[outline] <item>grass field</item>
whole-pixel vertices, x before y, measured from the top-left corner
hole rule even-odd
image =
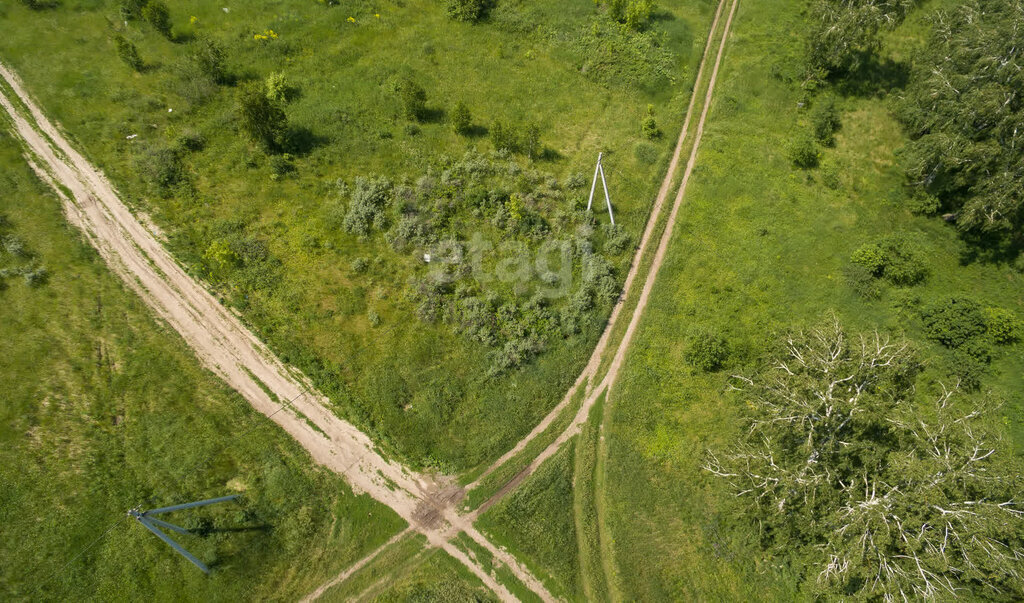
[[[0,254],[0,369],[5,385],[0,398],[0,553],[0,590],[6,600],[194,600],[296,599],[400,531],[403,520],[367,496],[355,496],[340,477],[313,465],[307,454],[274,425],[202,367],[174,331],[156,322],[143,302],[123,286],[62,216],[59,202],[31,172],[12,136],[0,132],[0,171],[3,250]],[[134,506],[150,508],[240,492],[242,501],[167,515],[166,520],[209,531],[205,537],[181,536],[179,541],[215,570],[208,578],[124,514]]]
[[[500,1],[486,22],[474,25],[449,21],[436,1],[348,2],[326,7],[314,2],[172,3],[173,41],[166,40],[141,21],[121,21],[115,2],[69,0],[52,10],[29,11],[18,3],[0,8],[0,57],[15,68],[44,107],[114,180],[131,204],[163,228],[177,257],[212,284],[281,356],[303,369],[334,402],[338,412],[413,463],[452,471],[476,467],[500,454],[555,404],[585,361],[611,305],[605,299],[586,310],[583,322],[556,330],[545,313],[525,308],[541,283],[533,266],[540,238],[495,227],[488,205],[479,211],[437,188],[423,194],[422,182],[442,182],[469,150],[498,165],[475,185],[492,196],[521,195],[525,215],[566,243],[592,245],[619,282],[644,222],[682,116],[713,5],[710,1],[661,1],[647,34],[623,34],[591,0]],[[504,259],[525,270],[510,279],[464,279],[445,300],[468,294],[511,310],[488,319],[500,321],[499,344],[483,344],[457,332],[458,320],[427,322],[415,316],[420,300],[411,281],[428,273],[420,254],[434,242],[471,239],[475,232],[501,250],[484,262],[493,272]],[[420,244],[392,245],[394,228],[357,237],[338,225],[358,177],[384,176],[421,191],[411,210],[431,231]],[[288,82],[289,156],[263,152],[240,133],[234,106],[237,89],[279,71]],[[597,212],[593,234],[581,209],[597,151],[603,150],[623,245],[611,245],[604,209]],[[535,160],[521,155],[496,159],[487,132],[498,121],[521,132],[536,124],[543,152]],[[186,58],[203,37],[224,47],[230,84],[218,85],[195,77]],[[491,377],[488,373],[508,350],[505,341],[522,330],[544,332],[543,352]],[[426,91],[426,113],[419,122],[404,118],[395,86],[411,78]],[[118,34],[136,45],[145,66],[137,73],[117,58],[112,39]],[[473,116],[470,136],[457,136],[448,120],[457,102],[465,102]],[[664,136],[646,140],[639,128],[649,106]],[[547,312],[559,316],[572,299],[555,296]],[[581,282],[584,271],[578,258],[563,281]],[[504,206],[521,211],[509,196]],[[270,29],[278,37],[258,40]]]
[[[821,167],[807,171],[793,168],[787,155],[788,143],[808,127],[799,82],[803,2],[741,3],[726,54],[698,163],[672,245],[618,385],[611,394],[612,412],[608,428],[607,489],[603,491],[616,566],[626,600],[791,600],[798,596],[800,568],[796,559],[765,558],[739,506],[722,485],[699,469],[706,449],[727,447],[739,431],[739,401],[725,394],[728,374],[750,370],[765,354],[775,336],[787,329],[814,324],[833,311],[852,333],[878,329],[914,340],[926,369],[921,380],[953,382],[950,352],[928,341],[916,307],[953,295],[970,296],[984,305],[1002,307],[1024,315],[1024,277],[1010,267],[968,261],[968,248],[942,220],[912,216],[905,203],[898,153],[904,139],[881,94],[840,97],[842,127],[834,148],[824,148]],[[854,249],[892,233],[903,233],[921,246],[931,277],[922,285],[906,288],[882,284],[878,299],[861,297],[845,276]],[[1005,402],[999,411],[1008,447],[1024,454],[1024,359],[1020,346],[998,348],[982,380],[981,390]],[[732,351],[723,370],[704,374],[686,362],[687,340],[696,329],[714,330],[725,337]],[[929,3],[889,37],[886,51],[899,59],[921,40],[927,13],[942,3]]]

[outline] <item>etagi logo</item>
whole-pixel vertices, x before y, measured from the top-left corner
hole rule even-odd
[[[573,244],[570,240],[554,239],[545,240],[535,251],[522,241],[503,241],[496,245],[477,231],[468,241],[449,240],[438,243],[422,256],[431,265],[427,276],[439,285],[449,284],[464,279],[471,278],[482,284],[494,281],[509,284],[522,289],[532,288],[544,298],[553,299],[567,296],[571,293],[573,274]]]

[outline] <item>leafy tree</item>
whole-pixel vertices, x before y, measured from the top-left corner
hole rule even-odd
[[[652,140],[658,138],[662,135],[660,128],[658,128],[654,115],[654,106],[648,103],[646,115],[642,122],[641,127],[642,132],[645,137]]]
[[[969,0],[936,16],[931,37],[915,59],[909,84],[895,111],[912,140],[904,153],[908,183],[939,199],[943,205],[955,210],[957,227],[971,239],[1007,242],[1018,246],[1024,243],[1024,127],[1024,100],[1019,92],[1024,88],[1024,59],[1021,55],[1024,13],[1019,2],[1000,0]]]
[[[923,282],[930,274],[923,254],[917,246],[904,235],[894,234],[883,238],[877,242],[867,244],[857,249],[850,258],[852,262],[866,269],[872,276],[882,277],[897,286],[911,286]]]
[[[408,78],[403,78],[398,85],[398,94],[402,104],[405,116],[409,119],[417,121],[421,121],[426,117],[427,113],[426,101],[427,99],[426,93],[422,86]]]
[[[457,134],[465,136],[471,131],[472,125],[472,118],[468,108],[462,101],[458,101],[452,111],[451,116],[452,127]]]
[[[120,35],[115,35],[114,40],[117,53],[120,59],[136,71],[141,71],[143,67],[143,63],[135,45]]]
[[[1011,344],[1020,340],[1024,334],[1024,322],[1012,312],[1003,308],[986,308],[984,312],[985,316],[987,331],[995,342],[999,344]]]
[[[654,8],[654,4],[653,0],[631,0],[626,8],[624,22],[627,27],[635,31],[640,31],[646,28],[649,24],[653,16]]]
[[[749,423],[738,443],[728,451],[710,452],[704,469],[728,482],[737,495],[748,500],[764,546],[771,551],[803,557],[816,574],[814,584],[821,598],[843,597],[858,600],[928,600],[965,594],[1000,593],[1012,597],[1024,587],[1024,507],[1017,497],[1022,485],[1014,458],[1001,454],[983,426],[988,402],[964,403],[952,391],[943,389],[929,404],[915,402],[916,362],[908,344],[877,334],[849,338],[835,319],[830,324],[784,338],[779,355],[760,374],[736,379]]]
[[[495,149],[513,151],[517,150],[517,133],[513,127],[501,121],[495,121],[489,129],[489,134]]]
[[[486,17],[494,5],[494,0],[447,0],[446,5],[447,15],[454,20],[472,23],[478,22]]]
[[[268,98],[263,82],[250,82],[239,89],[237,100],[237,108],[243,130],[253,142],[262,143],[267,149],[276,149],[280,147],[287,130],[287,117],[280,104]]]
[[[172,25],[168,8],[161,0],[149,0],[142,8],[141,13],[142,17],[157,31],[167,39],[172,39]]]
[[[608,15],[610,19],[616,22],[623,23],[625,22],[628,5],[628,0],[609,0],[608,7]]]
[[[831,74],[844,74],[855,72],[875,56],[880,46],[880,33],[883,28],[891,28],[899,24],[914,5],[916,0],[815,0],[811,9],[812,26],[807,39],[807,53],[808,65],[814,78],[824,78]]]
[[[825,96],[816,102],[811,112],[812,129],[814,137],[816,141],[826,146],[833,146],[835,142],[835,132],[840,128],[840,120],[839,113],[833,96]]]

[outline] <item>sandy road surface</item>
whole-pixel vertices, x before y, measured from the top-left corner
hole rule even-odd
[[[508,590],[448,541],[462,530],[504,562],[524,584],[545,600],[553,600],[542,584],[511,556],[495,547],[452,509],[462,496],[461,489],[411,471],[379,455],[368,437],[325,407],[329,400],[315,390],[303,375],[279,361],[243,324],[179,266],[151,232],[130,211],[104,176],[72,147],[26,93],[16,75],[0,63],[0,76],[31,117],[0,88],[0,104],[9,115],[15,133],[23,140],[34,168],[61,198],[67,218],[84,232],[109,266],[186,340],[200,360],[260,411],[284,429],[310,453],[314,460],[345,476],[355,490],[365,492],[394,510],[414,528],[426,535],[431,546],[438,546],[460,561],[505,600],[515,600]],[[282,401],[290,401],[290,411],[276,413]],[[277,401],[264,390],[272,391]]]
[[[738,1],[733,0],[723,31],[704,99],[704,103],[694,136],[693,146],[675,199],[651,266],[643,283],[639,299],[605,376],[599,384],[588,383],[587,395],[570,425],[525,468],[469,516],[474,518],[494,504],[530,475],[565,443],[580,431],[599,395],[615,383],[639,321],[645,309],[658,272],[664,260],[673,229],[696,159],[728,34]],[[561,402],[545,417],[543,421],[511,450],[494,463],[465,489],[470,490],[477,486],[483,478],[524,449],[526,445],[546,429],[569,403],[579,388],[595,375],[610,341],[612,332],[620,319],[621,311],[631,293],[644,254],[653,237],[654,228],[668,195],[688,132],[705,66],[712,55],[712,43],[726,0],[720,0],[708,37],[695,82],[695,88],[673,156],[625,283],[624,294],[617,303],[599,342],[583,372]]]

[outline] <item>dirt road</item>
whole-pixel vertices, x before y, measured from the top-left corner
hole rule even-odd
[[[50,183],[62,201],[67,219],[82,230],[113,271],[185,339],[201,361],[244,397],[256,409],[266,415],[299,442],[317,462],[345,476],[356,491],[365,492],[393,509],[431,542],[462,562],[502,599],[515,600],[509,591],[448,540],[463,531],[508,565],[518,578],[545,601],[554,600],[541,583],[511,556],[497,549],[452,508],[463,496],[460,488],[412,471],[379,455],[369,437],[327,409],[328,400],[314,389],[301,373],[283,363],[197,281],[183,270],[160,243],[157,237],[133,215],[104,176],[75,150],[26,93],[16,75],[0,63],[0,77],[13,93],[12,98],[0,87],[0,105],[9,113],[15,134],[23,140],[30,161],[42,179]],[[289,411],[277,412],[282,401],[290,401]]]

